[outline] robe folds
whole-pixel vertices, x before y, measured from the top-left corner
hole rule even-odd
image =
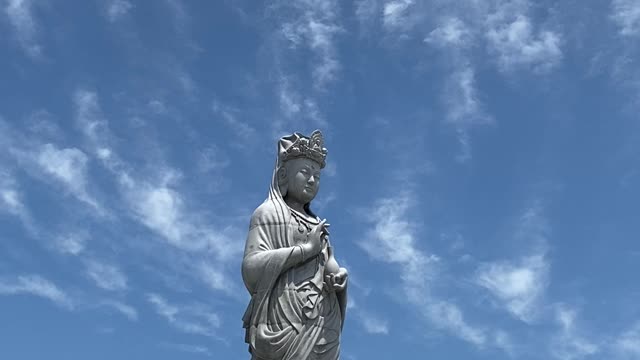
[[[243,318],[246,335],[245,339],[254,360],[335,360],[339,359],[340,337],[346,299],[346,293],[338,296],[324,286],[324,265],[331,250],[327,242],[321,253],[302,264],[296,264],[289,268],[285,266],[296,247],[307,234],[305,228],[291,215],[291,211],[283,200],[277,188],[272,185],[269,198],[256,209],[251,219],[250,228],[244,255],[242,271],[245,284],[251,295],[251,300]]]

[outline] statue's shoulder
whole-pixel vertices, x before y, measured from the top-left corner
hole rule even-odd
[[[275,204],[268,199],[255,209],[252,215],[251,220],[251,226],[262,224],[270,224],[276,222],[278,218]]]

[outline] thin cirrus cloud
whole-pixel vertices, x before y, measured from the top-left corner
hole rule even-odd
[[[628,329],[621,334],[617,338],[613,344],[613,350],[615,353],[628,359],[636,358],[640,358],[640,322],[637,322]]]
[[[72,255],[76,256],[85,251],[88,233],[84,231],[79,231],[75,232],[67,232],[63,234],[58,235],[54,241],[54,245],[55,250],[62,254],[68,255]]]
[[[106,3],[106,15],[109,21],[115,22],[127,16],[132,9],[134,5],[130,2],[125,0],[111,0]]]
[[[117,300],[103,300],[98,303],[100,306],[110,308],[114,310],[123,315],[131,321],[138,321],[138,311],[132,306]]]
[[[115,265],[92,259],[86,261],[86,275],[100,288],[110,291],[122,291],[127,289],[127,276]]]
[[[427,254],[417,247],[416,240],[414,233],[416,226],[408,221],[407,217],[411,204],[407,195],[382,199],[375,204],[370,212],[370,221],[374,227],[368,234],[368,241],[360,246],[374,259],[397,266],[401,274],[402,291],[408,301],[420,310],[420,314],[431,324],[477,346],[483,346],[487,341],[487,335],[484,329],[472,325],[467,322],[461,309],[454,303],[437,297],[432,292],[431,285],[436,281],[437,265],[440,260],[437,256]]]
[[[4,12],[13,28],[15,37],[21,47],[27,55],[33,58],[40,58],[42,55],[42,47],[38,41],[38,25],[33,12],[34,1],[30,0],[7,0],[4,8]]]
[[[0,170],[0,198],[1,210],[19,218],[25,228],[35,234],[35,227],[29,210],[25,204],[25,196],[20,189],[16,180],[10,172],[6,170]]]
[[[190,269],[185,274],[196,279],[213,290],[230,293],[230,288],[224,285],[226,264],[242,251],[241,246],[229,235],[235,231],[230,225],[221,230],[211,224],[206,215],[191,208],[191,202],[179,190],[181,172],[163,164],[157,164],[151,173],[137,174],[114,147],[108,120],[100,106],[98,94],[81,88],[73,95],[76,117],[76,124],[85,135],[93,152],[107,170],[113,174],[122,200],[126,208],[124,215],[134,220],[156,234],[174,249],[178,249],[184,253],[203,257],[185,264]],[[179,256],[174,256],[170,261],[174,263]]]
[[[518,319],[527,322],[533,322],[540,312],[539,306],[547,286],[549,266],[542,255],[534,255],[517,262],[499,262],[482,265],[478,271],[475,281],[480,286],[490,291],[497,300],[501,302],[508,312]]]
[[[48,143],[41,146],[33,156],[37,165],[43,170],[45,174],[49,175],[65,186],[72,195],[96,209],[101,213],[103,212],[102,208],[94,198],[90,196],[87,190],[87,171],[88,158],[85,153],[76,148],[60,148],[50,143]]]
[[[618,25],[620,34],[626,37],[634,37],[640,35],[640,2],[633,0],[613,0],[611,4],[611,17],[616,24]]]
[[[556,322],[559,326],[559,331],[552,337],[550,352],[554,357],[560,360],[569,360],[585,358],[599,353],[601,349],[599,345],[586,337],[581,333],[582,331],[577,324],[577,311],[574,309],[560,303],[555,310],[555,318]]]
[[[388,321],[385,320],[373,315],[370,313],[362,313],[361,316],[361,321],[364,328],[367,333],[372,334],[382,334],[386,335],[389,334],[389,328]]]
[[[283,22],[280,29],[282,36],[294,47],[303,46],[312,51],[314,55],[312,73],[315,88],[323,89],[327,84],[335,80],[340,67],[335,46],[335,38],[342,29],[337,22],[339,18],[339,2],[334,0],[320,2],[316,1],[303,1],[292,4],[281,4],[277,6],[290,6],[297,14],[292,20]]]
[[[211,309],[203,305],[180,305],[172,304],[159,294],[152,293],[147,295],[148,302],[153,306],[154,310],[174,327],[178,330],[185,333],[205,336],[210,337],[217,337],[216,332],[221,325],[221,321],[218,314],[214,313]]]
[[[49,300],[61,307],[70,310],[74,308],[74,304],[71,298],[62,290],[52,282],[38,275],[20,275],[14,278],[8,278],[6,277],[0,278],[0,294],[7,295],[21,295],[26,294],[41,297]]]
[[[502,260],[481,264],[475,274],[474,281],[477,285],[487,290],[500,305],[515,318],[526,323],[533,323],[544,310],[544,296],[550,280],[550,264],[546,254],[549,240],[550,229],[539,200],[523,212],[517,219],[513,236],[515,241],[522,244],[527,250],[525,254],[514,259]]]
[[[161,343],[160,346],[167,349],[190,353],[210,356],[212,355],[211,351],[208,347],[200,345],[180,343]]]
[[[269,7],[269,19],[274,22],[270,31],[271,35],[266,45],[272,56],[272,67],[276,77],[273,84],[279,105],[280,114],[272,124],[272,131],[279,135],[292,127],[300,126],[308,121],[325,128],[328,124],[322,114],[318,103],[327,93],[328,88],[337,81],[342,67],[339,57],[336,43],[338,36],[344,32],[340,14],[340,2],[335,0],[328,1],[308,1],[290,2],[282,1],[276,2]],[[304,62],[308,71],[304,74],[290,72],[291,64],[294,60]],[[284,12],[292,16],[283,17]]]
[[[500,70],[509,71],[521,67],[528,67],[537,72],[547,72],[560,63],[563,56],[561,48],[561,37],[557,32],[546,30],[534,31],[530,17],[518,13],[513,20],[501,19],[508,16],[495,16],[493,21],[490,21],[486,34],[491,50],[495,52]]]

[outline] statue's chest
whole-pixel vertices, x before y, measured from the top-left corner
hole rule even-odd
[[[328,257],[328,252],[325,246],[319,255],[311,258],[310,258],[305,262],[297,266],[292,269],[293,277],[293,282],[298,285],[305,281],[313,279],[319,275],[319,280],[322,281],[323,274],[318,274],[320,267],[323,267]],[[300,245],[307,243],[309,234],[314,225],[300,221],[297,221],[293,218],[290,224],[291,229],[293,246]]]

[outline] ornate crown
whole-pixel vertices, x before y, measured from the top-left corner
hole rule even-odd
[[[326,164],[327,149],[323,147],[324,143],[322,133],[318,130],[314,130],[309,138],[299,133],[295,133],[280,140],[279,158],[281,163],[294,158],[305,157],[317,161],[323,169]]]

